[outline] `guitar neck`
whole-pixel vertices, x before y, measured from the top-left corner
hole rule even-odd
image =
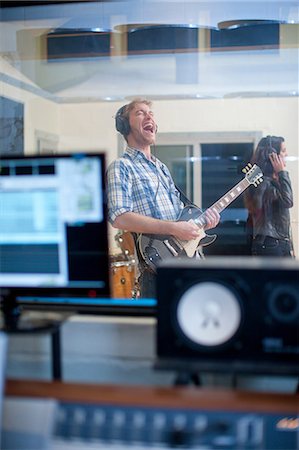
[[[244,192],[251,183],[248,181],[246,177],[238,183],[218,200],[212,205],[211,205],[209,209],[211,209],[220,213],[234,201],[240,194]],[[194,220],[195,223],[200,226],[204,226],[206,223],[205,217],[205,213],[202,213],[199,217]]]

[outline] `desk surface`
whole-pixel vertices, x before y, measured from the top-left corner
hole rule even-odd
[[[55,382],[10,379],[6,381],[5,396],[13,397],[50,398],[62,401],[77,402],[85,402],[93,404],[109,404],[114,405],[119,404],[129,406],[140,406],[195,409],[236,411],[250,411],[274,413],[297,413],[299,408],[299,394],[263,393],[246,391],[200,388],[191,386],[185,387],[150,387],[109,385]]]

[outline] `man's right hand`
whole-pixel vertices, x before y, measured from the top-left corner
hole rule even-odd
[[[202,232],[198,226],[191,220],[187,222],[183,221],[173,222],[172,224],[173,230],[171,234],[177,238],[181,240],[189,240],[196,239],[201,233]]]

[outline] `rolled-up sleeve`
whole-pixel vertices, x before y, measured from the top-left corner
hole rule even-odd
[[[112,224],[118,216],[127,212],[132,212],[132,173],[125,160],[123,159],[119,159],[112,162],[108,168],[107,173],[107,189],[108,211],[108,221]]]

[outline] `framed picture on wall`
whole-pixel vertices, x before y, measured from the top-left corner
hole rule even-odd
[[[24,104],[0,95],[0,156],[5,155],[20,155],[24,154]]]

